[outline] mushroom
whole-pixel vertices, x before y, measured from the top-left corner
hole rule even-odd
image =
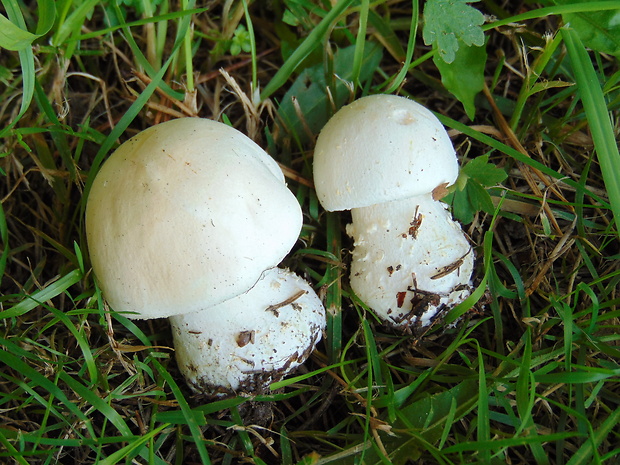
[[[291,272],[275,268],[288,253],[297,240],[302,224],[301,207],[286,186],[284,177],[276,162],[251,140],[238,131],[222,123],[200,118],[183,118],[156,125],[141,132],[120,146],[110,157],[94,179],[86,207],[86,232],[93,271],[108,303],[116,312],[128,312],[128,317],[138,319],[171,317],[178,364],[193,389],[207,392],[261,390],[304,361],[321,336],[325,317],[322,304],[310,286]],[[241,341],[241,333],[250,334],[248,343],[232,346],[229,342],[232,333]],[[289,337],[284,343],[270,333],[276,329]],[[219,367],[212,373],[199,372],[210,366]],[[277,315],[268,309],[272,306],[279,308]]]
[[[314,156],[314,179],[317,195],[323,207],[328,211],[351,210],[352,222],[345,228],[354,241],[350,274],[350,284],[356,295],[384,321],[396,328],[418,332],[471,294],[471,279],[474,263],[473,249],[461,228],[452,218],[445,204],[434,198],[458,178],[458,163],[454,149],[445,129],[432,113],[421,105],[406,98],[388,95],[374,95],[359,99],[339,110],[322,129],[317,140]]]

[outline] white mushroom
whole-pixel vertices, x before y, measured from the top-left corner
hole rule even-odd
[[[192,388],[235,391],[251,387],[263,389],[268,381],[281,377],[305,358],[320,338],[324,309],[308,285],[302,286],[292,273],[272,272],[295,243],[302,225],[301,209],[294,195],[287,189],[283,175],[276,162],[251,140],[235,129],[218,122],[196,118],[184,118],[153,126],[121,145],[102,167],[93,182],[86,208],[86,230],[93,269],[108,303],[116,312],[128,312],[129,318],[144,319],[184,315],[175,320],[174,341],[180,348],[177,359]],[[212,364],[232,367],[234,374],[203,375],[208,383],[196,382],[196,372],[184,368],[202,366],[205,355],[184,350],[199,332],[209,333],[215,345],[223,344],[217,339],[229,337],[232,323],[239,325],[234,331],[265,332],[265,327],[251,326],[264,323],[265,306],[277,304],[297,294],[302,287],[306,293],[296,302],[305,310],[287,322],[283,313],[278,321],[295,326],[296,342],[285,347],[292,351],[285,355],[283,347],[261,347],[256,360],[247,357],[253,368],[240,373],[236,365],[236,355],[228,351],[209,352],[209,356],[220,357]],[[294,282],[271,296],[264,295],[274,273]],[[260,354],[278,349],[281,358],[268,360]],[[255,338],[254,343],[272,343],[271,338]],[[195,323],[188,324],[194,319],[208,325],[204,328]],[[222,321],[222,308],[231,315]],[[243,308],[236,308],[232,304],[236,299]],[[189,354],[197,360],[182,359]]]
[[[387,95],[375,95],[362,98],[339,110],[328,122],[319,135],[314,154],[314,179],[317,195],[324,208],[329,211],[351,209],[352,223],[347,226],[347,232],[354,240],[350,277],[352,290],[380,317],[392,326],[413,331],[430,324],[435,318],[462,301],[471,293],[471,278],[474,260],[473,249],[458,224],[453,221],[446,205],[432,197],[434,193],[455,182],[458,175],[458,162],[451,142],[443,126],[429,110],[406,98]]]

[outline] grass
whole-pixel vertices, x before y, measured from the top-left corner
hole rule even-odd
[[[155,0],[115,2],[40,1],[31,9],[16,0],[3,0],[5,16],[24,32],[4,39],[0,62],[1,102],[0,309],[0,463],[299,464],[615,464],[620,460],[620,295],[618,118],[620,69],[604,43],[591,41],[578,26],[594,10],[600,28],[620,2],[501,3],[490,0],[471,4],[485,14],[486,55],[467,58],[466,66],[482,70],[480,89],[455,90],[445,77],[455,69],[437,62],[437,48],[422,41],[423,1],[341,1],[206,2]],[[183,115],[223,119],[241,130],[256,128],[256,141],[281,163],[306,216],[300,241],[284,264],[309,278],[324,297],[328,313],[326,336],[303,368],[262,395],[213,399],[191,393],[178,373],[166,321],[131,321],[108,308],[92,277],[83,229],[84,203],[95,173],[118,143],[150,125]],[[352,243],[344,231],[348,214],[323,212],[311,187],[313,139],[334,109],[362,95],[381,91],[410,96],[434,110],[449,129],[463,164],[487,154],[489,162],[451,194],[455,211],[467,218],[465,228],[477,249],[476,293],[446,318],[457,325],[437,325],[420,339],[388,331],[349,290],[346,268]],[[248,33],[250,53],[230,54],[235,30],[241,23]],[[460,98],[475,101],[474,120],[469,119]],[[495,176],[504,171],[503,181],[484,184],[485,173]],[[218,72],[226,69],[238,91]],[[298,110],[289,100],[293,92],[298,92]],[[619,43],[612,28],[605,33]]]

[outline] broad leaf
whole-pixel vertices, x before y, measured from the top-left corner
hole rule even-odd
[[[564,22],[574,29],[581,40],[587,47],[600,52],[620,56],[620,8],[613,10],[592,11],[575,13],[569,13],[562,15]],[[557,3],[564,4],[581,3],[582,0],[578,2],[565,0]]]
[[[475,96],[483,89],[484,83],[484,73],[487,56],[486,50],[484,46],[459,46],[455,53],[455,57],[451,62],[447,62],[439,56],[435,54],[434,61],[441,74],[442,82],[448,91],[454,95],[463,105],[468,116],[472,121],[475,116]]]
[[[471,160],[462,168],[457,183],[457,188],[451,195],[446,197],[444,200],[452,205],[452,212],[455,218],[464,224],[469,224],[473,219],[475,214],[480,211],[484,211],[488,213],[493,213],[494,207],[491,198],[486,188],[496,185],[507,178],[507,173],[488,161],[488,155],[482,155]]]
[[[456,57],[456,53],[463,43],[468,46],[474,45],[479,47],[483,45],[485,40],[483,31],[480,26],[484,23],[484,17],[482,13],[468,4],[472,0],[428,0],[425,5],[423,14],[424,22],[423,37],[425,44],[430,45],[437,49],[441,59],[447,63],[452,63]]]
[[[469,177],[474,179],[483,185],[488,187],[493,186],[503,181],[507,178],[507,173],[502,169],[496,166],[488,161],[489,157],[488,155],[482,155],[471,160],[462,168],[462,172],[466,174]]]

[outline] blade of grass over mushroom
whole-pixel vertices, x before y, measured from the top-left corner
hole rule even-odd
[[[587,51],[574,31],[569,28],[562,28],[561,33],[566,45],[579,91],[591,132],[604,181],[609,197],[616,224],[616,230],[620,236],[620,156],[617,141],[607,108],[606,102],[597,75]]]
[[[444,319],[445,324],[449,324],[456,321],[476,304],[483,296],[486,291],[487,283],[491,272],[492,242],[493,232],[490,230],[484,234],[484,256],[485,266],[484,264],[485,273],[481,281],[476,288],[467,298],[451,309]]]
[[[275,382],[270,385],[271,390],[275,390],[301,382],[308,380],[312,377],[328,371],[333,370],[337,368],[341,368],[348,365],[359,363],[359,360],[346,360],[330,365],[326,366],[305,374],[289,377],[283,380]]]
[[[328,13],[295,50],[288,59],[282,64],[280,68],[265,87],[261,94],[261,100],[265,100],[285,84],[288,79],[295,71],[304,59],[317,47],[323,43],[323,40],[328,34],[333,25],[353,2],[353,0],[339,0],[337,4],[332,7]]]

